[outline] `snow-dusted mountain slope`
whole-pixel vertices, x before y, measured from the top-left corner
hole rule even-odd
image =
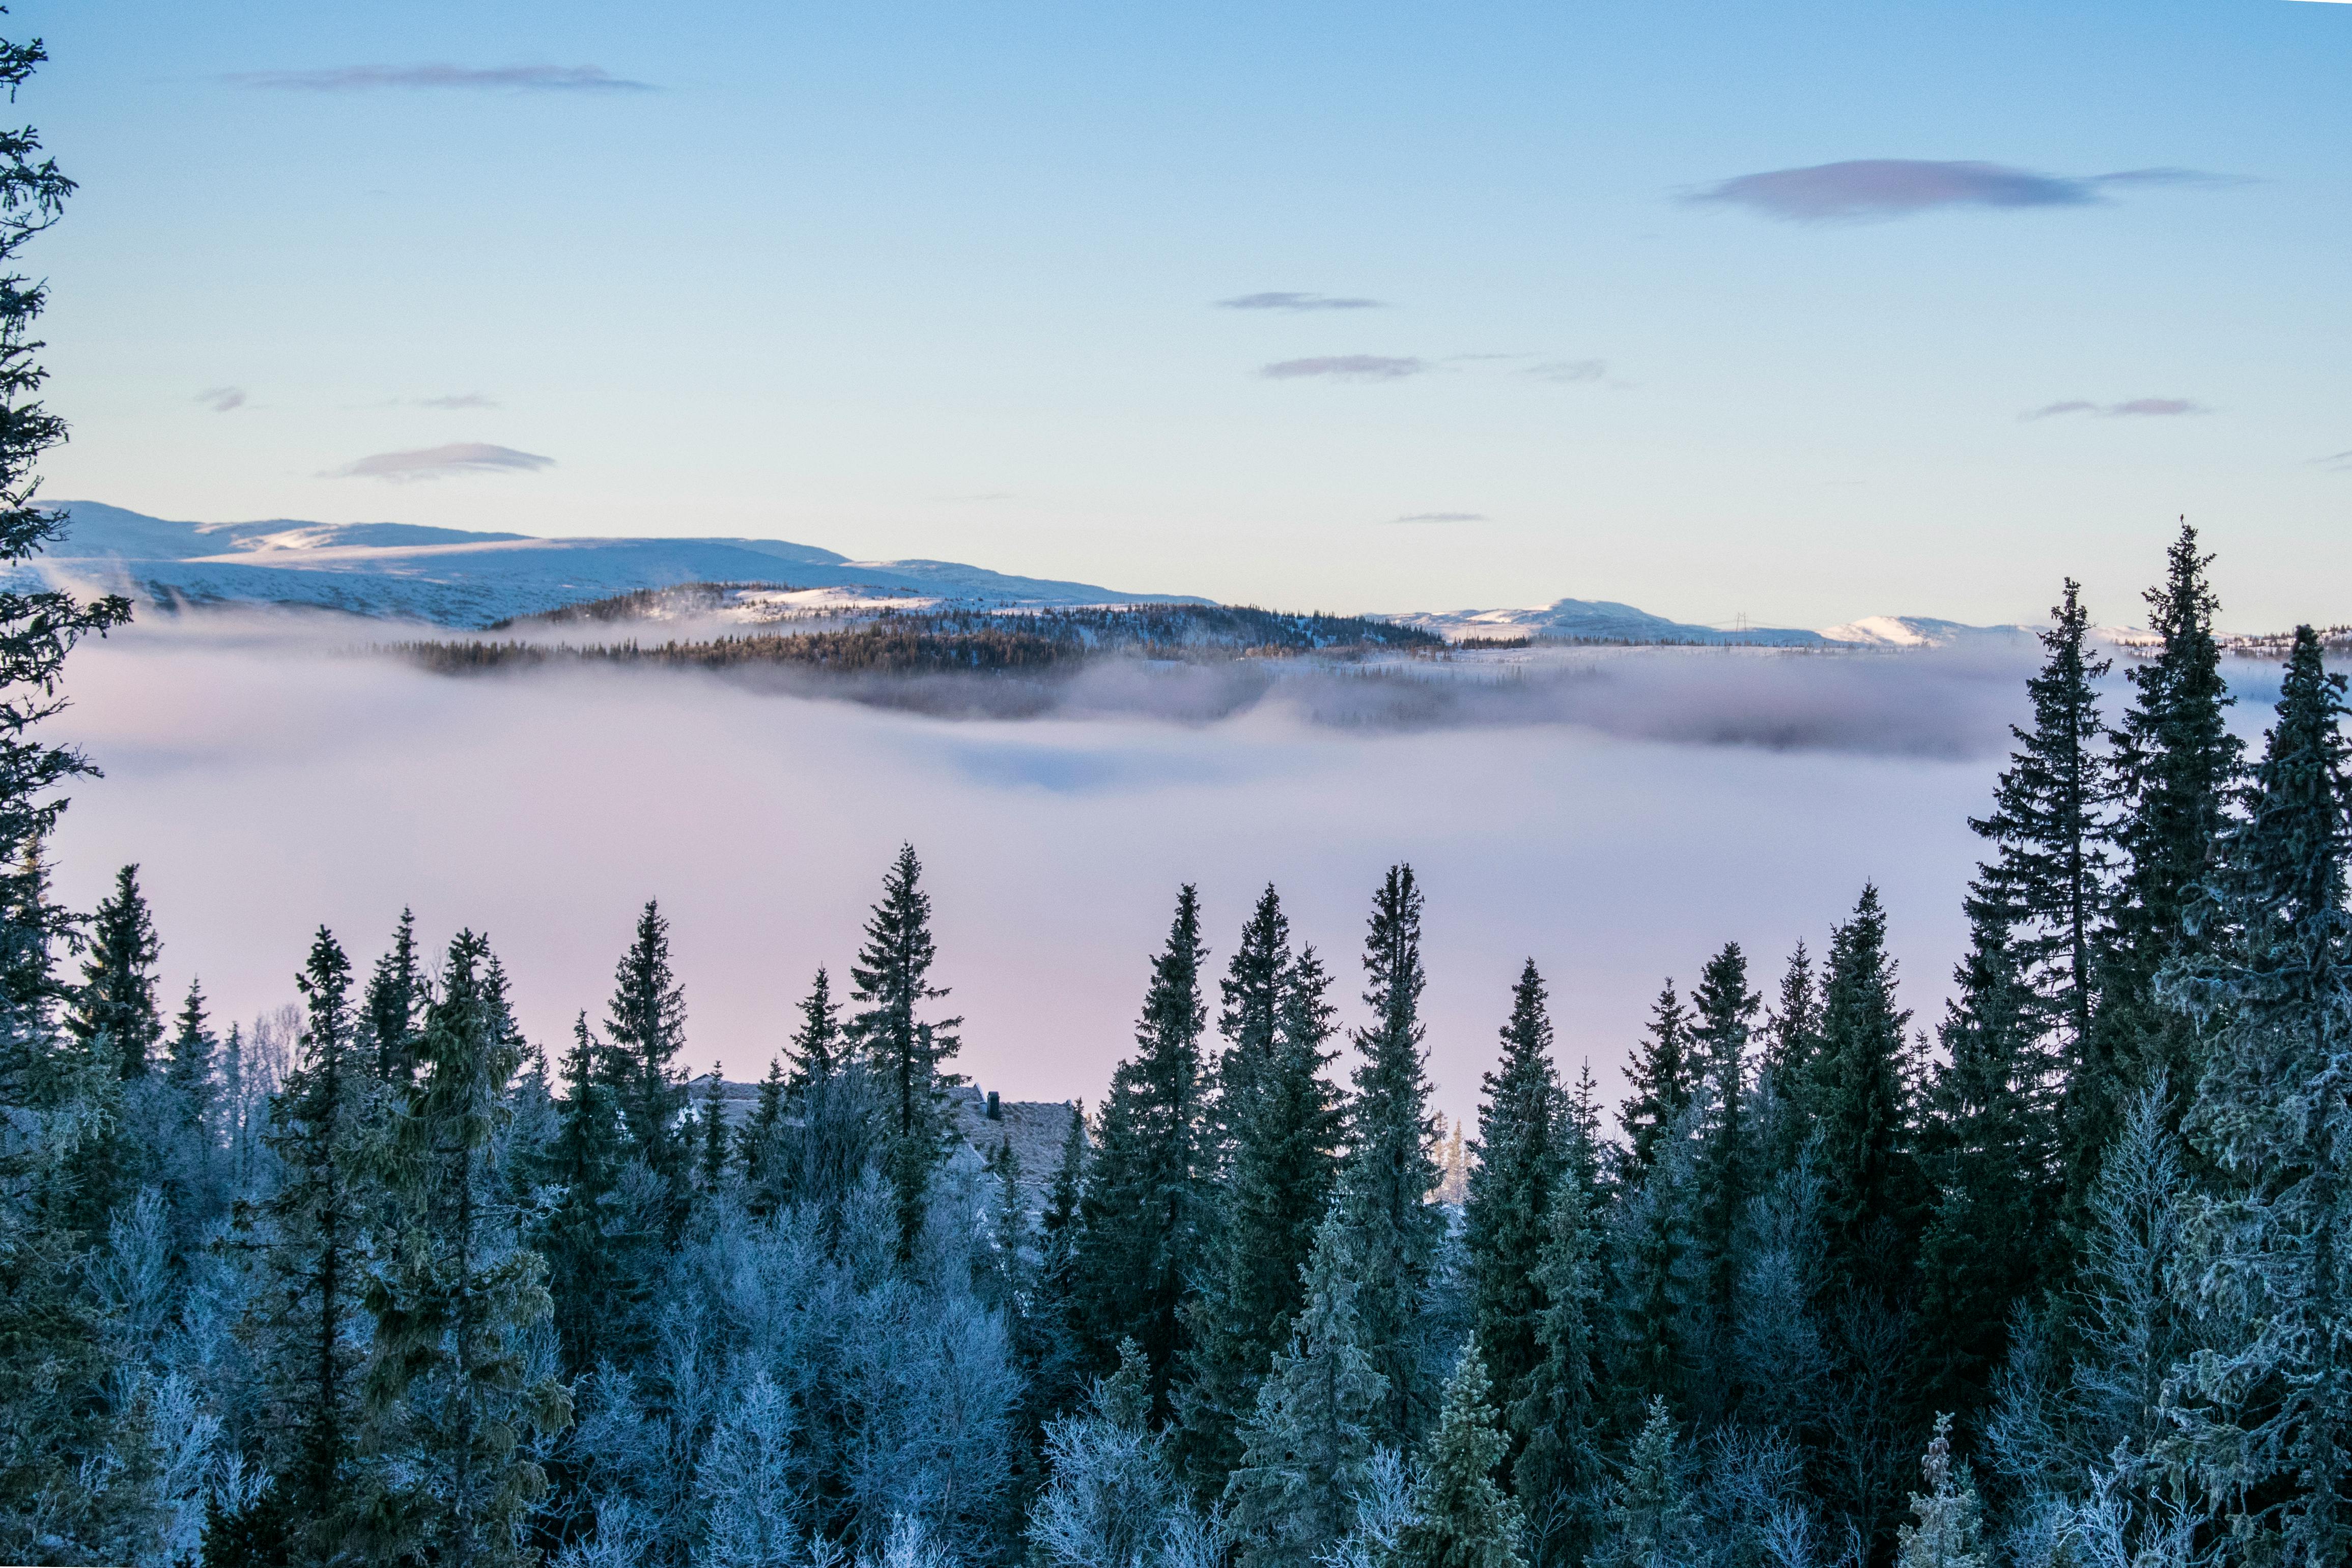
[[[386,523],[338,525],[280,519],[237,523],[196,523],[162,519],[93,501],[59,503],[68,520],[67,533],[37,568],[47,577],[123,587],[153,601],[252,601],[319,607],[453,625],[479,625],[614,593],[694,581],[770,581],[803,588],[895,588],[965,604],[1006,606],[1124,602],[1203,602],[1192,596],[1126,592],[1089,584],[1019,577],[938,560],[854,561],[834,551],[783,541],[721,538],[548,538]]]
[[[1876,616],[1820,630],[1758,627],[1727,628],[1675,622],[1619,602],[1564,599],[1544,606],[1395,615],[1385,618],[1430,631],[1452,640],[1522,636],[1614,643],[1832,648],[1937,648],[1980,638],[2008,639],[2029,634],[2021,627],[1978,627],[1927,618]]]

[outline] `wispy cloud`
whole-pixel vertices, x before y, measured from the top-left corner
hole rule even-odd
[[[2331,471],[2341,472],[2352,472],[2352,450],[2347,450],[2313,460],[2316,464]]]
[[[1578,383],[1596,382],[1606,376],[1608,367],[1606,361],[1595,359],[1568,361],[1557,360],[1541,361],[1527,368],[1522,373],[1537,379],[1563,383]]]
[[[1387,302],[1367,298],[1331,296],[1308,292],[1268,291],[1249,294],[1213,301],[1214,307],[1232,309],[1298,311],[1347,310],[1383,308]]]
[[[2064,415],[2086,413],[2105,417],[2156,416],[2162,417],[2200,414],[2211,412],[2207,405],[2185,398],[2145,397],[2102,405],[2086,400],[2063,400],[2020,414],[2021,423]]]
[[[437,478],[474,473],[535,472],[553,465],[553,459],[501,446],[478,443],[460,443],[424,449],[372,455],[320,476],[376,478],[397,482]]]
[[[314,69],[247,72],[231,75],[226,80],[246,88],[335,92],[383,89],[447,89],[583,92],[635,92],[654,89],[650,83],[616,77],[597,66],[521,65],[495,68],[467,68],[443,62],[404,66],[367,65]]]
[[[2235,178],[2176,168],[2147,168],[2086,176],[2054,175],[1984,162],[1873,159],[1743,174],[1689,194],[1690,202],[1738,204],[1776,219],[1801,223],[1901,217],[1940,208],[1964,206],[2006,209],[2088,205],[2102,202],[2109,187],[2231,184]]]
[[[1395,524],[1444,524],[1479,522],[1489,520],[1486,515],[1468,512],[1425,512],[1397,517],[1388,520]]]
[[[1263,366],[1258,374],[1270,379],[1322,378],[1372,382],[1396,380],[1423,373],[1429,369],[1428,361],[1416,357],[1397,357],[1359,354],[1307,358],[1275,362]]]
[[[218,413],[226,413],[246,405],[248,396],[241,387],[225,386],[207,389],[197,394],[194,401]]]
[[[415,400],[415,406],[431,409],[454,411],[462,410],[494,409],[501,406],[498,402],[486,394],[476,392],[466,392]]]

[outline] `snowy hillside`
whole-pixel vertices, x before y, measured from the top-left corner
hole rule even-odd
[[[1616,643],[1814,648],[1931,648],[1986,638],[2007,640],[2027,634],[2021,627],[1979,627],[1928,618],[1874,616],[1820,630],[1759,627],[1727,628],[1675,622],[1619,602],[1563,599],[1544,606],[1396,615],[1388,618],[1433,632],[1450,640],[1518,637]]]
[[[1118,602],[1204,602],[1191,596],[1127,592],[1095,585],[1011,576],[971,566],[934,560],[853,561],[833,551],[783,541],[727,538],[545,538],[386,523],[339,525],[279,519],[238,523],[196,523],[162,519],[100,503],[77,501],[58,506],[69,518],[68,534],[38,565],[44,577],[121,588],[153,601],[263,602],[327,608],[363,615],[476,627],[612,594],[688,582],[761,581],[804,589],[892,589],[969,605],[1060,605]]]

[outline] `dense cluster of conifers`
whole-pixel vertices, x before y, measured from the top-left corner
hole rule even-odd
[[[552,664],[648,664],[720,670],[774,667],[852,675],[902,676],[962,674],[1039,674],[1110,653],[1152,658],[1282,654],[1343,649],[1441,650],[1444,641],[1428,632],[1367,618],[1271,612],[1250,607],[1177,604],[1088,607],[996,612],[886,610],[862,613],[855,624],[816,630],[754,632],[699,639],[649,643],[632,638],[584,645],[520,640],[445,639],[391,643],[383,651],[439,673],[460,674]],[[672,594],[719,586],[691,585],[684,591],[651,591],[619,596],[542,622],[625,623]]]

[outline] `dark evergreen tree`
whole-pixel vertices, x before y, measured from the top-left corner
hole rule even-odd
[[[1885,917],[1875,885],[1866,885],[1850,919],[1833,932],[1823,997],[1822,1039],[1807,1098],[1816,1108],[1823,1211],[1833,1270],[1843,1284],[1883,1283],[1901,1278],[1920,1217],[1921,1186],[1916,1165],[1906,1071],[1908,1012],[1895,1006],[1895,966],[1885,951]]]
[[[1922,1145],[1933,1210],[1918,1251],[1922,1326],[1927,1358],[1927,1392],[1934,1407],[1969,1417],[1986,1407],[1993,1374],[2007,1357],[2009,1321],[2015,1303],[2037,1300],[2055,1270],[2049,1226],[2058,1196],[2051,1066],[2035,1026],[2034,1002],[2000,926],[1979,922],[1970,950],[1954,974],[1958,991],[1939,1029],[1945,1060],[1933,1075]]]
[[[404,908],[389,951],[378,958],[369,980],[362,1010],[366,1027],[373,1043],[377,1073],[387,1082],[405,1083],[413,1070],[428,985],[417,954],[413,911]]]
[[[1025,1333],[1019,1344],[1024,1364],[1024,1418],[1026,1428],[1041,1431],[1047,1418],[1072,1406],[1085,1390],[1087,1361],[1079,1315],[1078,1274],[1087,1156],[1086,1121],[1082,1105],[1073,1103],[1064,1142],[1037,1224],[1038,1253],[1034,1289],[1024,1317]],[[1139,1364],[1139,1379],[1144,1385],[1144,1402],[1148,1407],[1148,1375]]]
[[[898,1203],[901,1256],[910,1258],[922,1228],[933,1173],[945,1155],[949,1123],[944,1091],[963,1080],[942,1066],[959,1051],[961,1017],[928,1021],[919,1016],[925,1004],[949,995],[929,980],[937,952],[929,926],[932,904],[919,884],[921,868],[911,845],[903,845],[884,881],[883,895],[866,921],[864,945],[853,968],[854,999],[866,1006],[851,1019],[848,1030],[884,1097],[887,1133],[881,1156]]]
[[[640,1341],[633,1329],[644,1307],[625,1261],[644,1242],[626,1235],[627,1217],[618,1197],[624,1139],[615,1094],[600,1061],[601,1051],[583,1012],[575,1019],[573,1044],[561,1066],[563,1087],[556,1138],[547,1152],[544,1175],[558,1195],[538,1245],[549,1270],[551,1316],[559,1344],[561,1364],[568,1376],[593,1371],[601,1361],[623,1362]]]
[[[1704,1276],[1706,1351],[1717,1368],[1726,1374],[1739,1263],[1735,1243],[1739,1220],[1758,1185],[1748,1108],[1748,1046],[1761,998],[1748,990],[1746,956],[1737,942],[1730,942],[1707,962],[1693,995],[1692,1059],[1705,1111],[1695,1164],[1697,1200],[1694,1237]],[[1719,1375],[1713,1382],[1718,1395],[1728,1389],[1732,1379]]]
[[[701,1195],[707,1198],[718,1196],[727,1186],[732,1145],[723,1106],[725,1083],[722,1065],[714,1062],[696,1133],[698,1148],[696,1175]]]
[[[1620,1124],[1628,1140],[1623,1156],[1623,1180],[1636,1183],[1657,1163],[1661,1142],[1691,1103],[1698,1086],[1698,1069],[1691,1059],[1690,1019],[1673,981],[1669,978],[1653,1007],[1647,1035],[1627,1073],[1631,1092],[1620,1115]]]
[[[2071,1201],[2078,1204],[2096,1178],[2100,1160],[2119,1113],[2124,1079],[2093,1027],[2096,1005],[2097,967],[2113,896],[2110,812],[2116,789],[2095,686],[2111,664],[2089,652],[2088,614],[2079,601],[2077,583],[2068,579],[2051,629],[2040,634],[2048,658],[2027,686],[2033,711],[2032,728],[2011,727],[2019,747],[1997,783],[1992,813],[1969,824],[1996,849],[1994,858],[1980,867],[1968,903],[1971,922],[2003,927],[2021,973],[2033,991],[2041,1020],[2058,1036],[2065,1078],[2063,1150]]]
[[[1441,1175],[1430,1153],[1435,1125],[1430,1114],[1420,999],[1426,981],[1421,957],[1422,896],[1410,866],[1392,866],[1375,896],[1365,944],[1366,1004],[1372,1019],[1352,1036],[1360,1061],[1353,1075],[1350,1144],[1339,1181],[1339,1212],[1357,1271],[1356,1310],[1369,1356],[1385,1388],[1374,1431],[1381,1445],[1401,1448],[1413,1439],[1433,1413],[1435,1391],[1424,1371],[1420,1314],[1444,1222],[1428,1199]]]
[[[1335,1216],[1323,1225],[1307,1273],[1305,1306],[1296,1321],[1290,1343],[1261,1385],[1256,1406],[1242,1434],[1244,1458],[1228,1482],[1225,1500],[1245,1568],[1307,1568],[1323,1559],[1346,1532],[1368,1479],[1385,1390],[1357,1309],[1368,1270],[1351,1249],[1349,1233]]]
[[[847,1047],[827,971],[820,967],[801,1006],[801,1023],[786,1049],[785,1103],[793,1126],[771,1183],[777,1201],[812,1205],[835,1222],[843,1205],[860,1184],[887,1131],[876,1075],[863,1057]]]
[[[1475,1343],[1465,1346],[1445,1390],[1438,1424],[1425,1447],[1412,1496],[1413,1516],[1401,1534],[1394,1558],[1399,1568],[1522,1568],[1519,1542],[1524,1523],[1519,1508],[1494,1479],[1509,1443],[1496,1427],[1487,1374]]]
[[[1567,1171],[1567,1138],[1560,1124],[1561,1092],[1551,1058],[1553,1037],[1543,981],[1530,957],[1514,987],[1511,1013],[1501,1031],[1501,1061],[1483,1080],[1476,1164],[1470,1171],[1464,1210],[1465,1239],[1472,1268],[1475,1341],[1483,1375],[1489,1370],[1506,1408],[1527,1396],[1528,1385],[1544,1354],[1540,1340],[1541,1266],[1557,1190]]]
[[[484,939],[466,931],[454,939],[426,1016],[415,1081],[392,1129],[384,1164],[391,1197],[381,1261],[366,1294],[375,1330],[362,1384],[373,1462],[359,1493],[359,1548],[373,1560],[416,1559],[462,1568],[498,1568],[528,1561],[518,1526],[547,1488],[529,1443],[569,1425],[569,1398],[561,1384],[532,1368],[528,1337],[551,1312],[541,1258],[520,1240],[516,1215],[501,1205],[492,1153],[520,1056],[510,1042],[490,979],[490,954]]]
[[[2116,731],[2116,779],[2123,811],[2116,833],[2122,862],[2113,907],[2113,927],[2101,976],[2100,1057],[2143,1085],[2161,1075],[2176,1086],[2194,1085],[2200,1071],[2194,1030],[2186,1015],[2158,1003],[2155,980],[2164,963],[2193,956],[2185,922],[2198,888],[2211,868],[2215,844],[2227,826],[2229,803],[2242,771],[2242,741],[2228,729],[2229,693],[2211,622],[2220,607],[2206,573],[2213,557],[2198,553],[2196,530],[2184,521],[2168,554],[2166,581],[2145,595],[2159,649],[2126,670],[2134,695]]]
[[[120,869],[112,894],[100,902],[91,922],[82,976],[69,1018],[70,1030],[86,1047],[109,1052],[120,1075],[127,1081],[146,1075],[151,1053],[163,1032],[157,1008],[155,967],[161,947],[132,863]]]
[[[667,924],[655,901],[648,901],[639,917],[632,944],[617,967],[614,995],[609,1002],[603,1059],[630,1153],[660,1178],[670,1192],[674,1216],[681,1218],[688,1193],[690,1158],[684,1122],[688,1096],[682,1069],[674,1065],[684,1045],[685,1009],[683,991],[671,968]]]
[[[211,1111],[220,1091],[215,1073],[218,1042],[209,1026],[205,1001],[200,982],[193,979],[170,1043],[170,1060],[165,1077],[175,1092],[186,1126],[199,1131],[200,1142],[209,1151]]]
[[[1221,988],[1219,1030],[1228,1043],[1217,1064],[1215,1086],[1220,1158],[1229,1154],[1250,1112],[1255,1077],[1274,1056],[1281,1010],[1293,960],[1288,925],[1274,885],[1267,885],[1244,925]]]
[[[1546,1219],[1545,1243],[1536,1279],[1541,1293],[1535,1327],[1542,1355],[1508,1416],[1521,1448],[1511,1471],[1513,1489],[1527,1522],[1530,1558],[1538,1568],[1581,1563],[1594,1542],[1608,1471],[1605,1456],[1606,1381],[1603,1311],[1606,1269],[1591,1173],[1572,1173],[1559,1185]]]
[[[1196,890],[1182,886],[1165,947],[1151,962],[1151,976],[1136,1031],[1137,1053],[1117,1068],[1100,1117],[1099,1142],[1085,1185],[1078,1289],[1087,1340],[1097,1365],[1109,1365],[1121,1339],[1134,1338],[1151,1369],[1154,1403],[1164,1407],[1174,1364],[1184,1344],[1180,1305],[1192,1280],[1201,1271],[1204,1209],[1207,1199],[1202,1038],[1206,1023],[1200,970],[1204,958]]]
[[[325,1564],[342,1560],[354,1520],[351,1506],[360,1436],[357,1343],[371,1263],[368,1232],[376,1195],[369,1178],[371,1126],[379,1119],[371,1066],[357,1052],[350,961],[323,925],[316,934],[298,984],[307,1009],[299,1061],[277,1097],[268,1140],[284,1176],[261,1209],[270,1287],[258,1295],[248,1325],[275,1409],[268,1464],[289,1563]]]
[[[752,1213],[763,1215],[775,1211],[781,1197],[776,1186],[784,1163],[785,1113],[788,1091],[782,1058],[772,1058],[771,1068],[760,1085],[754,1109],[736,1134],[735,1156],[743,1178],[747,1205]]]
[[[1334,1055],[1324,1048],[1334,1029],[1328,975],[1312,946],[1294,957],[1284,953],[1265,1058],[1244,1076],[1221,1074],[1230,1145],[1213,1200],[1215,1220],[1194,1294],[1182,1309],[1190,1341],[1177,1406],[1182,1424],[1180,1455],[1202,1490],[1213,1496],[1240,1455],[1237,1429],[1255,1406],[1255,1391],[1303,1302],[1303,1271],[1334,1188],[1340,1124],[1337,1092],[1322,1072]],[[1237,1038],[1227,1062],[1244,1048]]]
[[[2352,915],[2345,908],[2352,846],[2352,752],[2343,733],[2345,677],[2325,671],[2319,637],[2298,626],[2244,821],[2223,835],[2213,885],[2190,917],[2191,936],[2212,943],[2212,956],[2169,970],[2165,989],[2215,1028],[2212,1051],[2187,1129],[2216,1170],[2215,1191],[2191,1207],[2188,1268],[2200,1317],[2222,1327],[2221,1343],[2191,1356],[2173,1415],[2179,1437],[2169,1457],[2230,1524],[2245,1559],[2311,1568],[2352,1557]]]
[[[1803,1099],[1811,1082],[1811,1061],[1819,1047],[1820,1001],[1811,955],[1801,940],[1793,950],[1776,998],[1763,1026],[1764,1043],[1757,1076],[1760,1113],[1756,1141],[1765,1170],[1775,1173],[1792,1169],[1811,1133],[1811,1116]]]

